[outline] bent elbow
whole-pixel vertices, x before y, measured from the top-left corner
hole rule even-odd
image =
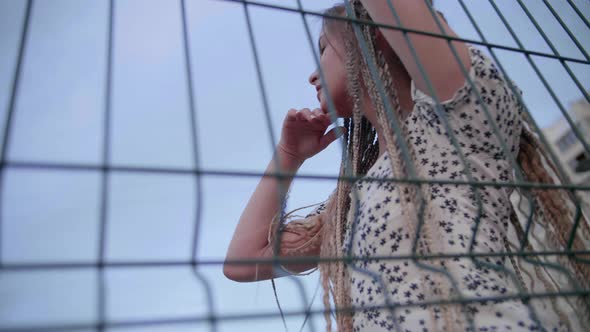
[[[270,248],[268,245],[261,249],[253,249],[237,251],[228,250],[223,266],[223,273],[225,277],[233,281],[240,282],[252,282],[265,280],[271,277],[265,264],[239,262],[243,260],[258,259],[269,257]]]
[[[235,269],[229,264],[228,263],[224,263],[223,268],[223,273],[225,277],[233,281],[238,281],[237,274],[235,273]]]
[[[240,282],[249,282],[253,281],[253,275],[247,270],[249,270],[247,265],[234,264],[224,262],[223,269],[223,273],[225,277],[233,281]]]

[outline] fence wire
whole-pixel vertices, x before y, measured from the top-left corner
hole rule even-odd
[[[229,314],[215,311],[215,295],[208,279],[199,271],[199,267],[223,265],[223,260],[203,260],[198,258],[199,242],[202,238],[203,176],[218,176],[231,178],[288,177],[313,180],[336,180],[353,182],[360,179],[354,176],[331,176],[312,174],[265,173],[244,171],[227,171],[203,168],[201,164],[197,126],[199,122],[194,86],[195,78],[192,58],[200,56],[191,54],[189,23],[187,17],[185,0],[168,3],[180,6],[185,77],[188,94],[192,160],[194,168],[174,168],[114,165],[111,157],[113,74],[115,7],[115,0],[108,1],[106,56],[102,156],[100,164],[41,162],[8,160],[7,153],[13,135],[16,103],[20,93],[25,54],[28,48],[31,14],[36,2],[27,0],[4,126],[4,134],[0,156],[0,274],[10,272],[36,273],[42,271],[96,270],[97,321],[74,323],[7,326],[0,322],[0,331],[59,331],[85,329],[104,330],[114,328],[137,327],[155,327],[176,324],[206,323],[211,331],[217,331],[221,322],[296,316],[305,316],[308,331],[316,331],[313,321],[307,320],[310,315],[324,315],[324,310],[312,309],[307,295],[299,279],[289,276],[295,284],[302,301],[301,309],[239,314]],[[2,251],[5,240],[4,223],[6,172],[12,169],[35,171],[62,171],[100,174],[100,199],[97,260],[84,262],[57,261],[44,263],[6,262]],[[112,261],[106,258],[107,237],[110,221],[108,215],[111,178],[112,174],[185,175],[193,179],[196,196],[190,259],[173,261],[125,260]],[[533,58],[544,58],[559,61],[586,101],[590,103],[590,96],[572,65],[590,66],[590,57],[584,45],[548,0],[543,0],[543,4],[563,29],[582,56],[581,58],[564,56],[559,51],[538,20],[522,0],[515,0],[535,29],[552,51],[548,53],[527,49],[517,35],[512,25],[494,0],[487,1],[511,36],[516,47],[489,42],[464,0],[457,0],[465,15],[481,40],[468,39],[446,35],[432,7],[431,11],[441,33],[421,31],[403,27],[394,7],[388,1],[399,26],[390,26],[366,21],[305,10],[299,0],[296,8],[263,2],[244,0],[215,0],[243,7],[252,54],[269,137],[270,148],[274,150],[276,142],[267,92],[262,72],[264,65],[259,56],[250,11],[251,7],[263,8],[300,14],[309,45],[319,69],[319,59],[314,50],[314,42],[307,18],[316,17],[353,22],[364,57],[368,56],[367,46],[363,42],[360,26],[366,25],[402,31],[428,86],[428,93],[436,100],[438,114],[442,114],[442,106],[410,40],[408,35],[423,35],[446,39],[456,59],[459,59],[452,41],[464,42],[487,49],[505,77],[510,77],[496,55],[499,50],[523,55],[560,111],[567,124],[583,147],[586,155],[590,156],[588,137],[568,111]],[[569,271],[558,264],[539,261],[543,257],[570,257],[585,265],[590,263],[585,257],[590,254],[589,248],[573,249],[574,238],[584,220],[580,193],[590,192],[590,184],[565,182],[558,184],[534,183],[525,181],[520,167],[514,159],[510,160],[515,173],[515,181],[504,183],[474,180],[466,166],[467,180],[434,180],[418,178],[406,148],[404,155],[410,169],[408,178],[383,178],[363,177],[363,181],[389,183],[405,183],[419,186],[433,184],[467,186],[477,191],[486,187],[519,188],[530,195],[531,190],[563,190],[569,192],[574,199],[576,214],[569,232],[568,245],[562,249],[539,251],[528,250],[526,243],[534,214],[528,213],[524,236],[517,251],[483,253],[474,251],[474,244],[482,213],[481,199],[478,197],[478,212],[469,249],[467,253],[417,254],[417,236],[411,255],[371,256],[371,260],[413,260],[421,267],[441,274],[453,284],[457,283],[451,274],[428,263],[435,260],[467,258],[490,269],[500,270],[515,279],[513,273],[502,267],[484,262],[486,258],[517,257],[535,265],[540,265],[564,274],[571,280],[574,290],[536,293],[520,289],[517,294],[476,298],[460,297],[453,299],[432,300],[413,304],[389,304],[385,306],[365,307],[361,309],[391,309],[450,304],[466,305],[470,303],[519,299],[527,302],[533,299],[589,296],[590,290],[579,286]],[[201,284],[208,310],[206,314],[169,318],[150,318],[127,320],[114,320],[107,317],[108,290],[105,271],[132,268],[168,268],[189,267],[196,282]],[[270,259],[249,259],[224,262],[249,265],[256,264],[322,263],[344,260],[351,265],[370,259],[365,257],[321,258],[314,257],[282,258],[275,257]],[[552,149],[548,139],[525,107],[525,112],[532,121],[533,129],[548,152],[559,173],[566,174],[558,156]],[[589,30],[588,15],[572,0],[563,0]],[[486,106],[482,102],[484,111],[507,156],[511,154]],[[464,166],[467,162],[446,118],[440,115]],[[401,131],[392,114],[393,110],[388,109],[389,121],[399,136]],[[420,235],[425,218],[419,218],[416,235]],[[469,84],[474,87],[466,68],[460,67]],[[369,64],[373,77],[379,77],[374,64]],[[287,188],[281,188],[281,201],[286,201]],[[383,85],[376,78],[382,97],[386,99]],[[334,103],[329,101],[330,114],[335,118]],[[336,308],[344,313],[358,308]],[[511,85],[514,95],[521,98],[515,87]],[[482,100],[482,96],[475,90],[477,99]],[[281,245],[278,241],[275,253]],[[352,13],[347,3],[348,14]]]

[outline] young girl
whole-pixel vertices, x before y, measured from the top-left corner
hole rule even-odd
[[[342,179],[326,203],[305,218],[284,224],[279,218],[281,189],[290,186],[290,179],[263,178],[242,214],[227,253],[227,260],[250,258],[295,257],[350,258],[317,263],[283,264],[284,270],[296,274],[318,266],[324,287],[324,304],[328,306],[331,293],[337,308],[336,319],[339,331],[480,331],[581,330],[588,321],[588,304],[585,298],[548,297],[522,301],[522,294],[573,290],[573,286],[587,289],[588,266],[561,256],[554,260],[498,255],[511,250],[527,236],[511,205],[509,186],[469,185],[464,182],[510,183],[522,176],[529,182],[552,182],[553,171],[542,166],[548,163],[526,123],[518,90],[506,80],[487,56],[472,46],[454,40],[451,48],[447,39],[362,24],[355,26],[342,20],[326,19],[319,39],[320,69],[311,75],[310,82],[318,91],[319,109],[290,110],[286,115],[275,157],[266,169],[268,173],[282,172],[295,173],[305,160],[321,152],[343,132],[347,155],[341,166]],[[440,34],[457,37],[440,13],[433,12],[430,1],[384,0],[354,0],[349,4],[337,5],[327,10],[325,14]],[[534,239],[541,237],[559,249],[564,249],[571,222],[566,193],[560,190],[540,191],[528,195],[535,217],[544,226]],[[255,281],[276,277],[272,264],[241,265],[225,263],[224,272],[228,278],[238,281]],[[325,133],[331,122],[330,112],[345,119],[345,126]],[[577,236],[572,249],[584,249],[583,240]],[[551,268],[548,263],[556,263],[567,268],[566,272]],[[327,330],[331,331],[331,316],[326,312]],[[344,180],[350,176],[361,178],[353,183]],[[530,240],[527,249],[543,241]],[[420,182],[402,181],[410,178],[429,180]],[[427,259],[412,259],[413,255],[431,257]],[[280,252],[274,252],[280,239]],[[474,258],[464,254],[482,254]]]

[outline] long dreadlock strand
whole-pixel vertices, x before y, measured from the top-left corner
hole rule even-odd
[[[403,158],[398,148],[397,138],[393,132],[385,113],[384,101],[382,100],[368,67],[368,61],[375,61],[374,38],[374,31],[368,25],[361,28],[364,40],[368,43],[369,58],[365,60],[361,68],[361,72],[369,95],[371,99],[373,107],[375,108],[378,120],[386,143],[385,147],[392,165],[392,172],[394,176],[400,178],[404,177],[404,171]],[[406,184],[398,184],[397,187],[401,201],[403,214],[407,214],[413,207],[411,205],[411,197],[405,197],[404,193],[411,193]],[[357,13],[357,18],[367,20],[369,14],[360,6],[354,6]],[[415,234],[414,225],[411,221],[406,225],[411,234]],[[399,115],[399,105],[393,105],[396,113],[395,116]],[[356,52],[359,53],[358,46]]]
[[[532,195],[538,209],[538,219],[547,223],[545,230],[548,242],[557,250],[566,250],[574,221],[571,209],[571,201],[576,198],[564,189],[532,189]],[[544,165],[548,165],[558,179],[562,181],[556,168],[548,157],[537,138],[527,128],[530,124],[522,129],[520,141],[519,152],[517,159],[521,167],[526,181],[536,183],[555,184],[554,178],[548,171]],[[567,266],[573,273],[580,286],[586,289],[590,286],[590,265],[577,261],[575,257],[558,256],[557,261],[563,266]],[[588,224],[584,216],[580,215],[579,231],[574,236],[571,250],[584,250],[586,246],[582,235],[588,234]],[[590,297],[576,297],[576,310],[586,324],[590,324]],[[528,122],[526,116],[523,121]]]
[[[400,120],[402,112],[393,79],[386,60],[382,52],[377,49],[375,41],[375,27],[366,26],[362,29],[364,37],[368,44],[369,58],[362,68],[363,77],[377,114],[377,118],[385,136],[386,148],[389,155],[394,175],[404,179],[408,177],[405,159],[401,153],[400,146],[405,143],[410,153],[411,160],[407,161],[416,163],[416,154],[411,145],[407,141],[399,142],[397,137],[393,131],[386,115],[384,101],[381,97],[368,69],[368,61],[373,61],[377,64],[380,78],[383,83],[389,102],[393,106],[395,118],[402,128],[402,139],[409,137],[404,121]],[[402,216],[406,221],[406,225],[411,233],[416,234],[417,220],[413,220],[414,211],[416,211],[419,203],[428,207],[428,201],[429,196],[425,190],[424,186],[414,186],[401,183],[398,187],[402,204]],[[427,223],[423,226],[425,235],[421,242],[427,251],[432,246],[430,241],[436,237],[433,233],[434,229]],[[453,325],[448,308],[443,306],[443,315],[447,331],[453,329]],[[436,273],[437,282],[441,285],[438,296],[448,297],[448,291],[443,285],[443,278]],[[359,18],[368,19],[368,14],[362,6],[358,6],[360,13]],[[434,315],[433,309],[430,314]]]
[[[359,80],[355,78],[348,81],[348,86],[349,94],[352,100],[353,108],[353,116],[350,121],[351,129],[351,136],[348,143],[347,150],[347,161],[350,162],[349,169],[352,169],[352,176],[357,176],[359,172],[360,149],[359,144],[363,140],[362,133],[363,129],[361,112],[362,102],[360,95],[361,88]],[[336,238],[335,248],[338,254],[343,254],[343,238],[345,225],[351,209],[351,201],[350,197],[351,183],[342,181],[340,184],[340,189],[337,197],[338,203],[338,207],[336,217],[334,221],[336,225],[336,231],[330,235]],[[350,306],[349,295],[349,279],[343,262],[337,262],[336,274],[332,276],[336,289],[335,288],[334,301],[336,306],[341,308]],[[352,331],[352,316],[342,313],[337,316],[338,329],[342,331]],[[345,68],[348,73],[352,73],[357,65],[358,59],[347,55],[346,58]],[[344,39],[345,44],[350,43],[350,39]],[[344,173],[345,169],[341,171]]]
[[[370,54],[373,59],[364,59],[364,60],[360,69],[367,91],[371,99],[373,106],[376,110],[378,118],[383,118],[384,112],[383,103],[376,88],[374,80],[368,69],[367,62],[375,59],[374,58],[374,54]],[[382,127],[384,137],[386,142],[386,149],[390,157],[390,161],[393,163],[392,170],[395,176],[401,176],[401,165],[398,164],[401,159],[396,148],[396,143],[391,141],[395,139],[390,126],[388,124]],[[353,2],[354,8],[358,19],[364,20],[368,19],[368,14],[358,2]],[[372,45],[373,33],[372,29],[367,26],[363,26],[361,29],[366,40]],[[361,52],[357,41],[356,46],[353,51],[355,53],[360,55]],[[403,198],[403,204],[409,203]],[[373,49],[370,45],[369,52],[373,51]],[[400,192],[400,197],[402,197],[401,190]],[[395,316],[391,318],[395,320]]]
[[[346,165],[352,168],[354,177],[365,174],[378,158],[379,147],[376,138],[376,131],[371,124],[362,114],[362,91],[359,70],[361,60],[357,52],[347,52],[345,65],[348,76],[348,94],[352,100],[354,117],[345,120],[345,125],[347,129],[346,144],[346,157],[341,166],[340,176],[345,176]],[[321,251],[323,256],[334,257],[343,254],[343,236],[346,230],[347,220],[353,220],[349,213],[354,211],[350,198],[351,184],[346,181],[340,181],[333,199],[337,208],[330,221],[331,226],[324,229],[325,238]],[[321,269],[324,292],[324,305],[330,306],[328,293],[332,293],[336,307],[345,308],[350,306],[349,285],[350,281],[344,263],[340,261],[328,264],[331,266]],[[352,315],[342,313],[337,316],[338,331],[352,331]],[[351,24],[346,24],[347,33],[343,35],[350,37],[344,39],[345,49],[351,50],[354,43]],[[327,330],[331,330],[330,316],[326,314]],[[342,7],[337,10],[333,9],[330,14],[336,14],[339,9],[342,14]],[[330,284],[334,285],[334,289],[330,288]]]

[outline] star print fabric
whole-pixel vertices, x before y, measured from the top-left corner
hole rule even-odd
[[[368,178],[393,178],[390,157],[385,152],[369,171],[366,178],[356,182],[358,212],[353,223],[349,221],[345,237],[345,255],[369,258],[347,265],[351,284],[351,304],[358,309],[353,316],[354,331],[376,332],[387,331],[451,331],[451,326],[447,327],[442,315],[446,308],[442,305],[425,305],[420,303],[441,300],[441,289],[453,289],[448,277],[440,273],[420,267],[414,260],[401,258],[412,254],[413,235],[403,222],[401,203],[396,182],[372,181]],[[408,141],[416,152],[418,176],[424,179],[505,182],[513,180],[513,167],[501,143],[503,141],[514,159],[518,153],[521,125],[522,106],[511,88],[488,57],[476,48],[470,46],[471,66],[469,73],[473,86],[467,80],[451,99],[443,102],[441,112],[436,112],[433,98],[412,86],[412,95],[415,105],[405,121],[409,133]],[[473,253],[496,253],[504,251],[511,213],[510,188],[485,186],[477,188],[467,185],[443,184],[428,184],[426,191],[430,200],[424,219],[434,231],[420,236],[433,244],[432,253],[457,254],[468,252],[476,229]],[[511,276],[500,271],[510,269],[508,258],[495,256],[478,258],[484,265],[475,264],[471,258],[456,258],[436,260],[420,260],[422,264],[444,269],[454,279],[463,298],[476,299],[456,308],[454,329],[469,330],[468,318],[474,320],[477,331],[528,331],[545,329],[549,331],[567,331],[566,327],[548,306],[537,306],[533,309],[520,300],[484,301],[488,297],[518,295],[517,285]],[[445,117],[460,149],[460,154],[451,141],[444,122],[441,117]],[[394,311],[378,306],[394,305]],[[372,258],[392,256],[399,258],[385,259]],[[451,290],[451,296],[459,295]]]

